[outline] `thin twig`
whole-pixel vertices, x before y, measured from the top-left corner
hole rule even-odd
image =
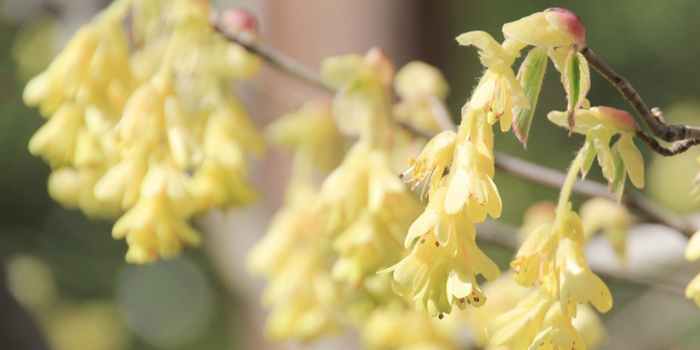
[[[257,54],[274,66],[282,71],[310,84],[321,88],[330,93],[334,93],[335,89],[324,82],[316,72],[286,56],[273,48],[260,42],[253,36],[244,32],[235,32],[218,27],[218,22],[215,17],[212,21],[214,27],[222,33],[226,39],[238,43],[250,52]],[[494,151],[496,167],[503,171],[532,182],[552,188],[560,188],[564,181],[565,175],[561,172]],[[626,196],[622,198],[622,202],[645,215],[650,221],[664,225],[679,231],[689,238],[696,231],[700,229],[687,217],[672,213],[660,207],[644,196],[638,193],[627,191]],[[597,70],[603,70],[602,74],[612,81],[621,81],[620,86],[628,86],[623,90],[636,97],[636,100],[631,98],[627,101],[635,100],[640,107],[641,112],[646,111],[657,124],[664,119],[658,114],[654,115],[646,107],[637,94],[626,81],[601,61],[590,49],[586,48],[582,51],[593,67]],[[573,185],[572,193],[585,197],[609,197],[610,193],[606,185],[588,180],[579,181]],[[431,139],[434,135],[428,134],[413,127],[407,123],[399,123],[402,127],[417,135]],[[441,121],[446,126],[455,131],[455,125],[449,121]],[[696,140],[685,140],[690,143]]]
[[[246,33],[236,33],[220,29],[215,18],[212,23],[228,40],[238,43],[251,52],[259,55],[268,62],[282,71],[310,84],[318,87],[330,93],[334,93],[335,89],[322,81],[317,73],[270,47],[257,41],[253,36]],[[564,173],[497,152],[495,152],[495,166],[506,172],[532,182],[553,188],[560,188],[566,178]],[[689,237],[696,229],[688,218],[671,213],[661,208],[645,197],[636,193],[631,193],[622,199],[623,202],[645,214],[651,221],[659,223],[677,230]],[[481,225],[479,239],[492,242],[511,249],[517,252],[518,244],[514,237],[515,228],[498,222],[492,221]],[[609,273],[597,271],[600,276],[660,290],[666,290],[682,294],[682,288],[669,286],[661,282],[623,274]],[[610,193],[605,185],[588,180],[578,180],[573,184],[572,193],[586,197],[609,197]],[[418,136],[429,138],[435,136],[419,130],[407,123],[399,123],[402,127]],[[447,129],[456,130],[456,126],[449,120],[440,120],[441,125]]]
[[[650,222],[658,223],[678,231],[688,237],[700,229],[688,216],[684,216],[673,213],[661,207],[640,193],[628,189],[620,201],[629,207],[638,211],[648,218]],[[535,183],[556,189],[561,188],[564,182],[565,174],[561,172],[514,157],[495,152],[495,166],[505,172]],[[589,180],[578,180],[573,184],[572,193],[585,197],[610,197],[609,188],[604,184]]]
[[[248,32],[244,31],[237,31],[222,25],[217,15],[213,15],[211,19],[211,23],[216,30],[220,33],[228,40],[239,44],[250,52],[258,55],[264,59],[269,63],[282,71],[310,84],[328,92],[334,92],[335,89],[322,81],[321,77],[315,71],[292,59],[285,55],[281,54],[276,50],[260,42],[255,36]]]
[[[643,132],[636,134],[655,151],[665,156],[673,155],[681,153],[688,149],[689,147],[700,143],[700,128],[691,126],[681,125],[670,125],[666,123],[661,113],[657,108],[653,109],[648,108],[638,93],[625,78],[617,73],[600,59],[590,48],[586,47],[581,52],[591,66],[615,86],[616,88],[635,110],[642,120],[644,124],[651,131],[653,135],[667,142],[674,142],[670,148],[666,148],[662,146],[650,136]]]

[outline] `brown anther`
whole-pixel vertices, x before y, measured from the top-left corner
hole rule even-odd
[[[420,242],[422,244],[424,244],[426,239],[424,238],[422,238]]]
[[[460,298],[459,301],[460,303],[464,303],[465,302],[465,298]]]
[[[440,243],[437,241],[435,241],[435,246],[438,247],[440,246]]]
[[[481,299],[477,296],[473,296],[475,297],[473,298],[475,302],[479,302],[480,300]]]
[[[443,319],[443,317],[444,317],[442,313],[441,312],[438,316],[439,319]]]

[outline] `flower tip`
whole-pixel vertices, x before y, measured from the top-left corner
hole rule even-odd
[[[635,132],[640,128],[632,115],[626,111],[610,107],[599,106],[591,108],[591,110],[598,109],[596,110],[600,113],[601,119],[606,119],[613,123],[617,127],[618,131],[625,132]]]
[[[566,9],[556,7],[554,8],[549,8],[545,10],[547,21],[571,40],[572,42],[581,47],[585,46],[585,29],[581,19],[576,13]]]
[[[257,35],[259,32],[257,18],[252,13],[245,9],[234,7],[223,9],[219,14],[218,19],[219,24],[224,28],[239,32],[248,32]]]
[[[367,63],[376,70],[377,73],[383,86],[390,86],[393,82],[395,69],[394,64],[390,57],[383,50],[378,47],[373,47],[365,54],[364,58]]]

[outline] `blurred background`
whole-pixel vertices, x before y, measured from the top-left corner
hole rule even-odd
[[[144,266],[128,265],[123,261],[127,243],[111,239],[111,223],[89,220],[81,212],[65,210],[49,198],[45,187],[50,167],[27,152],[27,141],[45,120],[21,102],[22,89],[27,80],[44,69],[74,31],[110,2],[91,0],[0,0],[0,263],[0,349],[110,350],[193,349],[357,348],[356,336],[351,332],[310,345],[291,344],[275,345],[266,340],[261,330],[265,315],[258,302],[263,281],[247,276],[244,255],[264,232],[269,218],[279,206],[286,177],[286,155],[271,148],[266,159],[257,163],[254,178],[265,199],[252,207],[211,213],[197,222],[205,234],[203,247],[189,250],[179,259]],[[695,0],[543,1],[306,0],[213,1],[214,7],[242,6],[258,15],[264,41],[316,70],[324,57],[352,53],[362,54],[375,45],[385,50],[399,68],[411,60],[422,60],[442,70],[451,86],[448,104],[455,117],[482,72],[475,49],[458,47],[453,37],[470,30],[483,29],[500,41],[502,24],[550,7],[565,7],[579,14],[586,26],[587,45],[633,84],[650,106],[662,107],[669,122],[700,125],[700,2]],[[616,305],[604,318],[611,337],[605,349],[700,349],[700,310],[682,296],[684,287],[700,268],[683,262],[684,238],[673,231],[640,222],[630,233],[628,270],[658,280],[662,288],[648,289],[609,280]],[[547,122],[545,112],[567,108],[558,75],[550,64],[526,151],[512,133],[497,134],[496,150],[564,171],[583,139]],[[700,206],[689,198],[700,148],[672,158],[662,158],[641,147],[647,161],[647,196],[679,213],[697,213]],[[257,123],[261,126],[323,94],[266,66],[259,78],[240,89]],[[540,200],[556,201],[557,192],[497,172],[496,179],[504,204],[502,222],[518,226],[527,207]],[[593,72],[590,103],[630,110],[618,92]],[[589,248],[592,266],[613,271],[619,270],[608,244],[594,240]],[[505,269],[512,252],[486,248]],[[601,180],[598,170],[592,170],[591,178]],[[574,197],[575,208],[583,201]]]

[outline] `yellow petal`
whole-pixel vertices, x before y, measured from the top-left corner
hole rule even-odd
[[[627,170],[630,180],[635,187],[640,188],[644,188],[644,169],[643,158],[640,151],[634,144],[631,133],[627,133],[622,135],[618,143],[618,149]]]

